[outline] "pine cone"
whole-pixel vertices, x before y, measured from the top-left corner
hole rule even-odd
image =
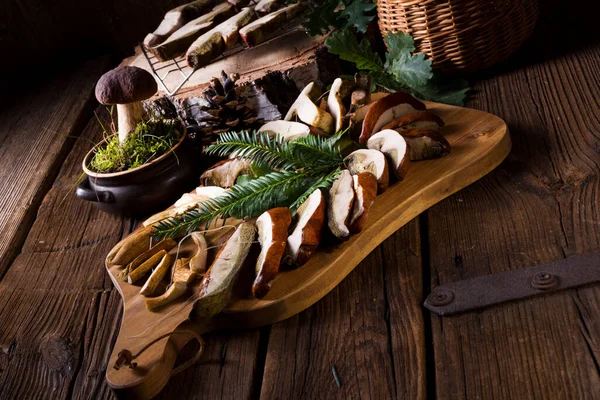
[[[246,104],[246,98],[237,94],[235,82],[239,79],[239,75],[235,73],[228,76],[223,70],[220,79],[212,77],[209,89],[205,92],[204,96],[209,106],[200,107],[202,111],[206,112],[206,115],[198,119],[198,123],[199,127],[198,131],[201,136],[200,141],[204,144],[209,144],[213,142],[218,134],[229,131],[236,131],[258,129],[265,121],[258,118],[256,112]]]

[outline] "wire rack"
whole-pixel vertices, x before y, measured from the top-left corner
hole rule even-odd
[[[162,62],[144,48],[143,43],[139,45],[152,73],[158,81],[162,89],[170,96],[175,95],[196,72],[204,68],[194,69],[188,66],[184,55],[174,59]],[[211,63],[217,62],[233,56],[246,50],[252,51],[252,50],[268,44],[284,35],[299,31],[306,31],[299,24],[301,19],[297,18],[283,25],[279,29],[268,36],[266,41],[249,49],[241,40],[235,46],[229,49],[216,58]],[[178,84],[173,88],[169,88],[166,83],[167,77],[171,74],[177,74],[181,76]]]

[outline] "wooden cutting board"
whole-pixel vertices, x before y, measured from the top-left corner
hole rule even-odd
[[[281,271],[274,281],[271,291],[262,299],[235,297],[225,311],[209,321],[188,321],[193,302],[182,298],[156,312],[147,311],[138,286],[130,285],[115,277],[120,268],[107,263],[106,267],[113,282],[123,297],[124,311],[121,328],[107,368],[107,379],[110,386],[118,391],[135,398],[151,398],[163,388],[171,375],[177,356],[184,345],[209,330],[250,328],[274,323],[290,317],[309,307],[329,292],[343,279],[374,249],[389,236],[416,216],[433,205],[484,176],[496,167],[509,153],[511,145],[506,123],[496,116],[476,110],[427,102],[427,108],[447,122],[443,132],[452,146],[451,154],[443,158],[412,163],[410,171],[403,182],[393,184],[387,191],[376,198],[363,231],[344,242],[320,247],[307,264],[295,269]],[[174,331],[171,335],[159,340],[134,359],[136,367],[113,368],[121,350],[126,349],[135,354],[156,339]]]

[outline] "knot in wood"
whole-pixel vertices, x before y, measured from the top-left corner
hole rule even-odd
[[[546,272],[538,272],[531,280],[531,286],[536,289],[543,290],[547,290],[555,288],[558,286],[558,278],[554,275],[550,273]]]
[[[72,373],[75,360],[74,347],[68,339],[57,337],[49,337],[44,339],[41,345],[41,353],[46,364],[51,368],[55,370],[64,372],[68,374]]]
[[[454,294],[452,291],[444,289],[435,289],[428,297],[428,301],[431,305],[436,306],[443,306],[451,303],[454,299]]]

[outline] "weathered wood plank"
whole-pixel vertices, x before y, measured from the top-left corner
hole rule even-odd
[[[69,136],[78,135],[91,114],[95,102],[94,95],[95,83],[99,76],[109,68],[110,62],[109,58],[103,57],[65,71],[50,82],[40,83],[23,87],[24,92],[16,94],[15,98],[5,105],[0,114],[0,190],[3,194],[0,199],[0,272],[0,280],[8,265],[19,250],[35,216],[40,202],[52,183],[67,153],[73,144]]]
[[[479,92],[471,106],[495,113],[506,120],[511,130],[514,146],[508,160],[494,173],[429,210],[428,217],[432,286],[491,273],[525,267],[600,248],[599,212],[600,138],[598,75],[600,47],[596,45],[489,79],[477,85]],[[586,288],[501,306],[475,313],[445,318],[432,316],[437,398],[600,398],[600,372],[598,365],[600,288]],[[537,40],[549,46],[548,31],[541,30]]]
[[[335,289],[312,307],[296,316],[272,326],[269,340],[261,392],[261,399],[340,398],[395,398],[406,395],[412,398],[424,398],[424,366],[422,316],[418,303],[421,297],[421,281],[417,221],[412,221],[373,252]],[[343,385],[338,389],[332,373],[333,363]],[[396,269],[397,263],[403,266]],[[406,292],[398,297],[400,291]]]

